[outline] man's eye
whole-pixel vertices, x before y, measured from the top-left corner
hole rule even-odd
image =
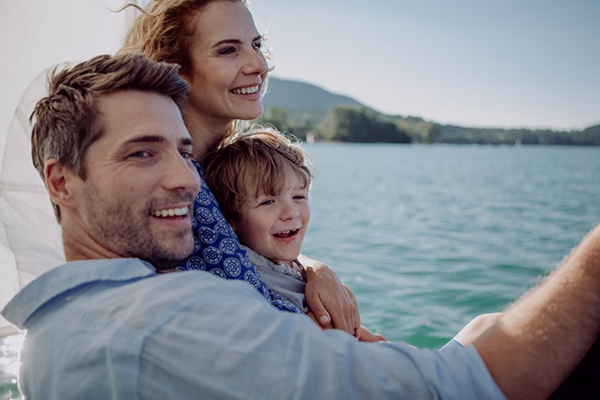
[[[263,46],[262,42],[260,41],[256,42],[254,42],[253,45],[254,49],[257,50],[261,50]]]
[[[137,158],[147,158],[151,156],[150,152],[146,151],[138,151],[131,154],[130,157]]]
[[[192,153],[187,151],[181,151],[180,153],[184,159],[194,159],[194,157]]]

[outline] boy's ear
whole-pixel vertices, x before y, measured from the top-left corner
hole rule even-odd
[[[60,206],[68,206],[73,204],[74,200],[74,193],[73,186],[76,180],[82,180],[75,173],[55,159],[49,159],[44,166],[44,174],[47,188],[52,202]]]

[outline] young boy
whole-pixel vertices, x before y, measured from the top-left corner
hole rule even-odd
[[[207,183],[217,200],[225,217],[247,250],[249,258],[253,262],[267,286],[280,294],[314,319],[306,304],[304,292],[306,278],[304,269],[298,259],[310,216],[308,193],[313,175],[306,164],[309,155],[276,130],[268,128],[261,128],[244,133],[226,146],[207,155],[203,167]],[[372,334],[367,328],[360,327],[355,335],[362,341],[378,341],[385,340],[384,336]]]

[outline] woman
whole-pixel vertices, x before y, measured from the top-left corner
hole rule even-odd
[[[180,73],[192,86],[184,109],[187,128],[194,140],[194,156],[200,163],[210,150],[224,144],[236,133],[239,120],[253,120],[263,113],[261,98],[265,90],[268,68],[262,44],[262,37],[257,30],[245,0],[168,0],[149,2],[127,33],[122,51],[140,53],[153,60],[180,64]],[[275,306],[284,310],[299,312],[296,308],[265,286],[224,218],[204,181],[195,206],[195,252],[179,268],[205,270],[229,279],[240,279],[250,282]],[[308,268],[307,300],[309,306],[323,326],[339,328],[353,334],[361,324],[352,293],[346,290],[328,267],[316,262],[313,268]],[[198,164],[199,174],[203,175]]]

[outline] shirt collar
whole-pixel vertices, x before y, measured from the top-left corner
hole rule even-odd
[[[104,281],[125,281],[141,279],[157,274],[152,265],[144,261],[133,258],[125,259],[93,260],[70,262],[55,268],[45,273],[31,282],[17,293],[5,307],[1,313],[6,319],[10,321],[20,329],[23,329],[27,319],[41,307],[54,298],[77,287],[93,282]]]

